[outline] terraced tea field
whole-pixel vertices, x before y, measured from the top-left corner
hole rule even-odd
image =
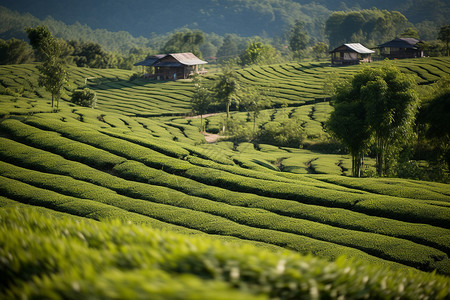
[[[103,221],[115,219],[136,224],[145,224],[154,228],[198,235],[208,234],[219,240],[236,240],[273,250],[283,248],[297,252],[334,260],[342,255],[396,270],[412,268],[429,272],[436,270],[438,274],[450,275],[450,186],[445,184],[396,179],[356,179],[342,176],[351,165],[348,156],[319,154],[307,150],[229,142],[206,144],[197,126],[198,119],[183,119],[179,117],[149,118],[145,116],[186,113],[192,87],[188,81],[155,83],[142,81],[127,82],[127,71],[78,69],[71,74],[77,85],[83,85],[85,78],[97,76],[96,83],[91,85],[99,95],[98,109],[81,108],[62,100],[58,113],[51,112],[46,94],[40,91],[31,93],[37,83],[33,65],[1,67],[2,84],[15,89],[27,82],[22,96],[0,95],[1,122],[0,127],[0,205],[4,207],[40,207],[47,211]],[[318,79],[302,86],[303,95],[293,92],[291,98],[287,96],[288,86],[280,86],[272,96],[291,100],[292,106],[263,111],[257,124],[289,118],[301,119],[311,139],[322,134],[321,126],[331,108],[327,102],[315,102],[323,96],[317,82],[326,76],[320,69],[331,69],[323,66],[289,64],[284,66],[267,66],[242,70],[239,74],[248,82],[265,88],[276,77],[287,83],[290,76],[294,85],[303,76]],[[435,75],[449,70],[450,60],[426,59],[428,69],[421,62],[406,64],[409,70],[429,70]],[[208,126],[218,126],[220,116],[212,116]],[[332,69],[347,74],[357,67]],[[421,80],[435,78],[421,71]],[[235,113],[234,118],[245,118],[245,113]]]

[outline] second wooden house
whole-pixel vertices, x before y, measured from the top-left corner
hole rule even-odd
[[[380,55],[386,58],[391,59],[416,58],[425,56],[419,46],[420,41],[414,38],[397,38],[393,40],[378,46],[380,50]]]
[[[331,56],[331,61],[333,65],[341,65],[358,64],[361,62],[371,62],[372,60],[371,55],[376,52],[365,47],[359,43],[347,43],[349,44],[344,44],[336,48],[330,52]]]

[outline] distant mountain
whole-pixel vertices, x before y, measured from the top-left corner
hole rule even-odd
[[[396,10],[404,14],[413,24],[429,20],[438,25],[449,23],[450,7],[448,0],[410,0],[402,1],[380,0],[259,0],[167,0],[163,1],[149,0],[98,0],[94,1],[86,0],[47,0],[43,1],[29,0],[2,0],[0,5],[22,13],[30,13],[41,20],[49,16],[70,25],[77,22],[85,24],[94,29],[106,29],[110,31],[126,31],[134,36],[150,37],[152,33],[163,34],[184,27],[192,29],[199,29],[209,33],[213,32],[222,35],[226,33],[233,33],[243,36],[252,36],[256,35],[272,37],[282,34],[295,20],[299,19],[305,22],[308,33],[319,40],[323,40],[323,27],[326,20],[332,11],[339,10],[360,9],[376,7],[380,9]]]
[[[50,16],[67,24],[78,22],[89,25],[93,29],[102,28],[112,31],[129,31],[132,35],[148,37],[152,33],[160,34],[172,31],[177,28],[186,27],[219,34],[234,33],[244,36],[263,35],[272,36],[278,34],[297,19],[301,19],[308,24],[308,30],[314,35],[320,35],[321,26],[331,12],[323,6],[313,4],[303,5],[290,0],[267,0],[263,1],[243,0],[197,0],[193,1],[177,0],[154,1],[142,0],[115,1],[107,0],[90,1],[86,0],[46,0],[44,5],[43,1],[27,0],[2,0],[1,5],[22,13],[27,12],[41,19]]]

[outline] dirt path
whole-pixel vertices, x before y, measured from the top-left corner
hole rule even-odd
[[[194,119],[201,118],[201,116],[199,115],[195,115],[197,116],[189,116],[185,118],[187,119]],[[211,116],[217,115],[221,113],[211,113],[209,114],[204,114],[203,117],[204,118]]]
[[[204,136],[207,143],[215,143],[221,138],[223,138],[224,137],[217,134],[213,134],[205,132],[202,132],[202,133]]]

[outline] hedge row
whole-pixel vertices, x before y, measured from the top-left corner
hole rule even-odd
[[[220,188],[206,185],[184,177],[169,174],[159,170],[151,169],[137,162],[129,161],[114,168],[117,173],[124,177],[135,180],[148,183],[166,186],[183,192],[187,194],[196,196],[243,207],[252,207],[259,208],[279,214],[296,218],[304,219],[327,224],[339,227],[403,238],[420,243],[438,248],[448,253],[450,252],[450,246],[447,241],[448,230],[423,224],[417,224],[401,222],[394,219],[389,219],[381,217],[374,217],[344,209],[309,205],[287,200],[264,197],[252,194],[234,192]]]
[[[112,188],[121,192],[121,193],[128,194],[135,197],[143,197],[147,192],[144,184],[140,189],[138,184],[130,184],[130,182],[123,182],[118,179],[106,174],[102,174],[93,170],[89,171],[87,167],[83,166],[78,166],[73,163],[68,164],[67,163],[61,163],[55,160],[55,158],[50,155],[46,163],[57,166],[57,169],[61,167],[60,173],[65,173],[69,170],[71,176],[86,180],[89,180],[94,183]],[[174,193],[166,190],[161,192],[157,197],[152,192],[148,198],[153,198],[154,201],[161,201],[163,197]],[[28,151],[19,151],[18,154],[19,159],[24,159],[22,152],[27,152],[29,156],[34,159],[41,157],[32,151]],[[167,218],[167,212],[163,212],[157,217]],[[168,179],[161,176],[155,176],[163,181],[168,182]],[[15,152],[21,148],[16,145],[11,149]],[[133,204],[128,207],[136,210],[137,205]],[[72,186],[77,186],[77,184],[69,184],[68,190],[70,190]],[[178,181],[176,186],[183,186],[182,182]],[[176,199],[181,199],[180,196],[170,197]],[[110,199],[114,199],[110,196],[101,198]],[[56,185],[60,186],[63,184],[59,181]],[[213,209],[214,205],[210,205],[209,209]],[[176,218],[170,222],[177,222],[177,218]],[[136,170],[136,166],[134,166],[130,169]],[[48,171],[56,171],[50,168]],[[151,170],[147,168],[146,173]],[[122,203],[122,200],[117,202]],[[213,221],[217,223],[217,220]],[[269,240],[263,240],[267,242]]]
[[[100,172],[94,170],[82,165],[72,162],[65,161],[57,156],[27,147],[20,147],[20,145],[10,142],[4,144],[2,153],[6,159],[19,160],[19,162],[27,166],[31,165],[40,169],[61,174],[66,174],[79,179],[87,181],[120,191],[121,193],[130,194],[135,197],[142,197],[141,192],[137,192],[130,188],[130,182],[122,182],[116,177]],[[164,176],[164,172],[151,169],[145,167],[142,172],[146,175],[136,179],[163,185],[167,185],[172,188],[184,190],[189,194],[196,193],[200,196],[206,196],[215,200],[226,202],[228,199],[237,198],[239,201],[246,200],[239,205],[247,206],[259,199],[257,196],[246,199],[239,194],[216,188],[204,186],[193,181],[180,177],[170,175]],[[293,204],[280,201],[269,201],[265,204],[259,204],[261,208],[267,208],[283,214],[297,215],[304,218],[309,218],[315,220],[321,220],[328,212],[324,211],[322,216],[317,213],[311,217],[305,214],[305,210],[308,206],[298,204],[296,209],[292,208]],[[138,167],[134,164],[132,168],[127,167],[130,164],[122,164],[114,170],[125,176],[130,176],[125,170],[132,170],[132,175],[135,176],[136,172],[140,172]],[[429,240],[436,245],[436,240],[435,236],[426,231]],[[322,210],[317,207],[310,207],[309,214],[313,211]],[[153,181],[149,180],[150,171],[157,172],[153,175]],[[273,209],[281,205],[287,209]],[[419,235],[413,239],[424,240]],[[6,145],[10,145],[10,150],[6,149]],[[236,202],[230,202],[230,204],[236,205]]]
[[[239,224],[218,216],[214,216],[198,211],[136,199],[121,197],[120,201],[116,198],[101,200],[106,204],[114,203],[117,207],[171,224],[198,230],[212,234],[227,235],[250,240],[257,241],[288,248],[305,254],[310,253],[332,259],[336,258],[343,253],[351,257],[396,268],[400,267],[400,265],[374,257],[355,249],[317,240],[302,236],[273,230],[255,228]],[[114,207],[97,205],[91,201],[62,195],[49,190],[37,188],[21,182],[0,176],[0,191],[9,198],[16,199],[20,201],[82,216],[100,212],[101,215],[111,213],[107,216],[114,218]],[[153,196],[158,198],[164,194],[156,192]]]
[[[320,175],[322,176],[315,176],[315,178],[327,182],[351,188],[398,197],[402,197],[415,199],[450,202],[450,189],[448,185],[440,183],[398,179],[392,178],[387,179],[379,178],[346,178],[335,176]]]
[[[83,299],[218,299],[296,299],[310,297],[320,299],[325,298],[416,299],[420,298],[445,299],[450,293],[450,283],[447,277],[416,272],[392,271],[378,266],[349,261],[341,258],[333,262],[287,253],[273,253],[249,246],[218,243],[203,237],[189,237],[118,222],[106,223],[59,218],[27,209],[0,209],[0,235],[3,242],[0,252],[2,269],[1,291],[3,298],[45,298],[49,297]]]
[[[152,227],[174,231],[178,231],[186,233],[196,233],[196,231],[157,220],[141,214],[127,211],[118,207],[99,202],[96,202],[86,199],[63,195],[49,190],[35,187],[6,177],[0,176],[0,189],[3,195],[10,199],[23,203],[46,208],[56,211],[66,213],[71,215],[100,220],[121,220],[125,222],[131,221],[137,224],[147,224]]]
[[[413,222],[422,222],[448,228],[448,209],[405,198],[396,198],[383,195],[371,194],[359,191],[341,191],[328,186],[317,186],[308,182],[301,182],[301,184],[281,183],[235,175],[224,171],[211,169],[206,174],[204,167],[198,167],[184,161],[162,155],[147,148],[124,141],[111,138],[95,131],[80,131],[73,127],[69,128],[65,127],[57,130],[63,130],[66,135],[81,142],[90,144],[126,158],[136,160],[155,168],[161,168],[207,184],[225,188],[240,192],[249,192],[264,196],[293,200],[309,204],[314,204],[335,207],[350,208],[356,211]]]
[[[437,268],[436,261],[440,263],[448,259],[443,252],[407,241],[384,236],[338,228],[309,221],[285,217],[265,211],[252,208],[238,207],[190,196],[164,188],[130,183],[128,190],[133,190],[132,196],[158,203],[189,209],[199,212],[204,212],[225,218],[241,224],[257,228],[262,228],[292,233],[359,249],[376,256],[419,268],[431,270]],[[138,213],[144,213],[149,209],[139,201],[115,194],[103,188],[98,188],[93,185],[75,181],[70,178],[63,178],[59,176],[30,171],[0,163],[0,172],[4,176],[16,179],[51,190],[64,193],[71,193],[75,196],[99,201]],[[209,217],[200,215],[192,217],[200,220],[209,224]],[[166,214],[171,214],[172,208],[165,208]],[[158,219],[165,218],[159,214],[151,216]],[[224,226],[228,225],[218,218],[217,222]],[[192,212],[179,212],[185,215],[192,215]],[[152,211],[158,211],[160,207],[156,206]],[[378,240],[375,245],[372,240]]]

